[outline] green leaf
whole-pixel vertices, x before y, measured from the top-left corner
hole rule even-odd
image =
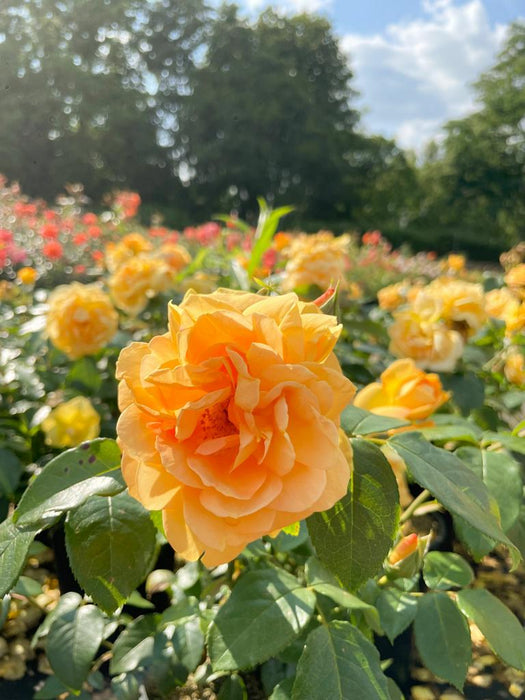
[[[491,511],[489,494],[483,482],[454,454],[432,445],[418,433],[407,433],[393,438],[388,442],[403,460],[415,481],[429,490],[436,499],[453,514],[460,516],[482,533],[508,546],[515,566],[520,561],[519,551],[504,534],[497,519]]]
[[[417,598],[396,588],[393,587],[383,590],[377,598],[376,605],[380,619],[381,626],[391,643],[400,634],[413,622],[417,612]]]
[[[292,695],[294,680],[294,678],[290,677],[283,680],[275,686],[269,700],[292,700]]]
[[[509,450],[523,454],[525,454],[525,439],[514,434],[502,432],[493,432],[490,431],[483,433],[482,438],[484,441],[492,444],[499,443]]]
[[[325,569],[315,557],[310,557],[307,561],[305,567],[305,576],[308,586],[317,592],[330,598],[339,605],[351,610],[367,610],[377,616],[377,612],[374,607],[342,588],[338,582],[335,576]]]
[[[68,611],[54,619],[49,629],[46,644],[46,652],[51,666],[57,677],[69,688],[75,691],[80,691],[83,683],[89,674],[92,662],[102,642],[105,624],[103,614],[93,605],[87,605]]]
[[[110,671],[111,675],[117,675],[121,673],[127,673],[134,670],[145,663],[151,656],[153,652],[154,642],[154,637],[157,632],[158,615],[145,615],[137,618],[126,627],[116,640],[112,650],[112,657],[110,663]]]
[[[506,532],[514,523],[518,517],[522,500],[523,485],[520,466],[507,451],[485,450],[468,447],[463,447],[456,451],[457,456],[482,479],[488,491],[497,502],[501,516],[502,529]]]
[[[518,518],[511,529],[507,533],[509,537],[519,549],[523,557],[525,558],[525,505],[522,505],[520,509],[520,513]]]
[[[252,667],[263,662],[280,651],[294,640],[309,621],[314,611],[315,599],[313,592],[303,587],[297,579],[287,572],[273,569],[265,569],[246,573],[241,576],[236,584],[228,601],[221,607],[208,631],[208,648],[212,666],[215,671],[234,670]]]
[[[426,584],[430,589],[439,590],[448,590],[455,587],[461,588],[469,585],[474,580],[474,573],[469,565],[460,555],[450,552],[431,551],[426,555],[423,565],[423,577]]]
[[[102,385],[102,377],[92,357],[83,357],[74,362],[65,379],[67,385],[79,390],[84,394],[95,395],[99,390]]]
[[[359,436],[386,432],[392,429],[410,425],[410,423],[401,419],[379,416],[363,409],[358,408],[352,405],[348,405],[341,414],[341,426],[346,433],[350,435],[357,435]]]
[[[387,676],[387,682],[390,695],[390,700],[405,700],[405,698],[401,691],[393,679]]]
[[[455,425],[445,425],[423,428],[418,431],[423,434],[426,439],[432,442],[443,442],[452,441],[469,442],[478,445],[478,437],[476,432],[473,428],[466,427],[464,423]]]
[[[9,499],[13,499],[17,487],[19,483],[23,468],[19,458],[10,450],[4,448],[0,448],[0,496],[4,496]]]
[[[272,211],[262,198],[258,198],[260,212],[257,227],[254,238],[254,244],[252,248],[247,268],[248,275],[252,275],[260,264],[264,254],[271,244],[273,236],[277,230],[280,218],[291,212],[294,208],[290,206],[286,206],[278,208]]]
[[[68,691],[67,687],[60,679],[55,676],[49,676],[45,681],[39,691],[34,694],[33,700],[54,700]]]
[[[332,700],[347,700],[352,697],[361,700],[390,700],[387,681],[381,670],[379,654],[376,649],[357,628],[345,621],[333,621],[326,625],[322,625],[309,634],[302,654],[297,667],[297,673],[292,694],[292,700],[318,700],[323,697]]]
[[[248,696],[246,686],[242,678],[238,674],[234,674],[231,676],[226,678],[220,687],[220,690],[217,696],[217,700],[248,700]]]
[[[463,374],[444,374],[440,375],[444,388],[448,391],[452,391],[453,395],[453,401],[461,411],[465,417],[474,409],[480,408],[484,403],[485,386],[482,380],[472,372],[467,372]]]
[[[15,587],[14,587],[12,592],[21,595],[28,597],[34,597],[40,595],[42,592],[42,586],[35,579],[25,576],[20,576]]]
[[[31,482],[22,497],[13,517],[13,521],[21,524],[39,524],[41,528],[46,521],[54,520],[64,512],[80,505],[94,494],[112,495],[121,491],[125,488],[120,471],[120,450],[114,440],[100,438],[68,450],[51,460]]]
[[[483,589],[467,589],[457,593],[457,602],[462,612],[478,626],[496,655],[500,657],[504,662],[520,670],[525,672],[525,631],[517,618],[502,602],[488,591]]]
[[[416,646],[426,667],[433,673],[453,685],[461,692],[471,658],[471,640],[467,622],[454,603],[445,592],[424,594],[419,600],[414,626]]]
[[[66,547],[72,570],[80,585],[105,612],[110,613],[120,606],[146,577],[154,561],[156,540],[156,531],[147,511],[134,499],[126,493],[111,497],[94,496],[69,514],[65,525]]]
[[[354,458],[354,466],[350,481],[348,493],[330,509],[322,513],[316,513],[308,518],[307,523],[311,538],[320,560],[345,586],[354,591],[369,578],[378,572],[392,545],[399,522],[399,499],[395,477],[388,462],[378,447],[362,439],[353,439],[352,443]]]
[[[204,648],[204,636],[201,630],[200,620],[197,616],[192,618],[186,618],[184,623],[169,627],[164,632],[167,636],[169,642],[169,646],[173,654],[188,672],[193,672],[201,660]]]
[[[24,528],[15,526],[11,519],[3,521],[0,525],[0,596],[3,596],[10,591],[16,582],[24,566],[31,543],[38,532],[40,528]]]

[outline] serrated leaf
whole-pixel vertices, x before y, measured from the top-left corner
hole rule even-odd
[[[399,499],[396,481],[390,465],[378,447],[362,439],[353,439],[352,443],[354,466],[350,481],[348,493],[332,508],[322,513],[316,513],[308,518],[307,523],[311,538],[320,560],[348,589],[355,590],[369,578],[377,573],[389,551],[397,531],[399,516]]]
[[[517,521],[522,500],[523,485],[520,466],[507,451],[486,450],[469,447],[463,447],[456,451],[457,456],[482,479],[489,493],[497,502],[501,516],[501,527],[506,532]]]
[[[110,662],[110,674],[116,675],[133,671],[150,659],[153,652],[154,642],[154,637],[157,631],[158,616],[154,615],[145,615],[137,618],[127,626],[116,640],[112,650],[112,658]]]
[[[326,625],[322,625],[309,634],[302,654],[297,667],[297,672],[292,693],[292,700],[318,700],[323,697],[332,700],[345,700],[352,698],[363,700],[390,700],[387,681],[381,670],[379,654],[376,649],[357,628],[345,621],[333,621]]]
[[[469,630],[466,620],[446,593],[438,592],[424,594],[419,600],[414,626],[416,646],[426,667],[433,673],[454,685],[461,693],[471,658],[471,642]]]
[[[38,532],[40,528],[24,528],[15,526],[11,519],[3,521],[0,525],[0,596],[3,596],[10,591],[15,584],[24,566],[31,543]]]
[[[94,496],[69,514],[65,525],[66,547],[72,570],[77,580],[82,587],[105,612],[110,613],[123,604],[130,594],[145,579],[154,561],[156,538],[155,530],[148,513],[141,504],[125,492],[113,497]]]
[[[68,611],[54,619],[49,629],[46,644],[46,651],[49,662],[58,678],[69,688],[75,691],[80,691],[83,683],[86,679],[89,673],[93,659],[103,639],[105,622],[102,613],[93,605],[87,605]]]
[[[80,505],[94,494],[111,495],[122,491],[125,487],[120,470],[120,450],[114,440],[100,438],[64,452],[50,461],[34,479],[25,491],[13,516],[13,521],[20,525],[25,524],[42,524],[57,518],[64,512]]]
[[[360,436],[379,433],[383,433],[389,430],[410,425],[410,423],[404,420],[395,418],[380,416],[352,405],[348,405],[341,414],[341,426],[348,435],[353,435]]]
[[[439,590],[448,590],[455,587],[459,588],[468,586],[474,580],[474,572],[468,563],[458,554],[451,552],[430,551],[426,556],[423,563],[423,577],[426,584],[430,589]]]
[[[376,606],[379,614],[381,626],[391,643],[400,634],[414,621],[417,611],[417,598],[396,588],[388,588],[380,593],[376,601]]]
[[[520,559],[519,552],[510,540],[504,534],[497,519],[491,511],[489,494],[483,482],[454,454],[434,446],[417,433],[408,433],[391,438],[388,443],[404,461],[414,480],[429,491],[450,512],[463,518],[471,525],[487,536],[507,545],[516,566]]]
[[[520,670],[525,672],[525,631],[517,618],[501,601],[485,589],[468,589],[458,592],[457,597],[458,605],[462,612],[478,626],[492,649],[504,662]]]
[[[208,648],[212,666],[215,671],[245,669],[263,662],[290,644],[307,624],[312,616],[315,605],[315,596],[313,592],[303,587],[297,579],[287,572],[274,569],[266,569],[245,573],[239,578],[229,599],[220,609],[208,630]]]
[[[340,605],[348,609],[355,610],[367,610],[377,616],[377,612],[374,607],[342,588],[338,582],[335,576],[325,569],[315,557],[310,557],[307,561],[305,567],[305,576],[308,586],[317,592],[330,598]]]

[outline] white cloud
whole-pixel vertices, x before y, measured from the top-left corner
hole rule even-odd
[[[365,113],[363,124],[370,131],[396,137],[401,145],[418,150],[432,137],[438,133],[441,125],[450,119],[462,116],[475,108],[475,93],[469,85],[493,63],[505,37],[506,26],[490,24],[483,0],[470,0],[460,5],[454,0],[421,0],[425,15],[419,19],[388,25],[382,33],[369,36],[350,34],[342,37],[342,47],[349,53]]]

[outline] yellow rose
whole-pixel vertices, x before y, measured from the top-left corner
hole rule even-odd
[[[131,494],[150,510],[162,510],[166,537],[183,558],[196,561],[204,552],[203,562],[210,567],[232,560],[250,542],[334,505],[346,492],[350,475],[349,443],[339,427],[340,413],[354,395],[354,386],[343,374],[332,350],[342,329],[335,317],[323,314],[314,303],[301,303],[295,294],[267,297],[233,290],[218,290],[209,296],[188,292],[179,306],[169,304],[169,332],[146,343],[133,343],[121,353],[117,366],[121,415],[117,425],[118,441],[123,453],[122,471]]]
[[[507,356],[504,368],[504,373],[506,378],[509,382],[518,386],[525,386],[525,356],[517,349],[513,349]]]
[[[389,285],[379,290],[377,294],[379,307],[386,311],[392,311],[407,302],[407,296],[409,285],[404,281]]]
[[[69,285],[62,285],[56,288],[50,295],[48,300],[49,308],[46,321],[46,332],[52,343],[72,359],[96,353],[108,343],[117,331],[118,325],[118,315],[109,298],[96,284],[86,285],[76,282]]]
[[[355,398],[354,405],[379,415],[403,419],[409,421],[415,421],[424,419],[428,417],[450,398],[450,394],[444,391],[438,375],[427,373],[417,367],[412,359],[401,359],[394,362],[381,374],[380,381],[370,384],[361,390]]]
[[[27,285],[32,285],[36,281],[38,274],[34,268],[30,267],[21,267],[17,272],[17,278],[22,284]]]
[[[291,243],[285,250],[287,259],[282,286],[284,291],[290,291],[305,286],[316,285],[322,290],[339,281],[344,285],[344,276],[348,263],[348,249],[350,242],[350,236],[346,234],[335,238],[331,232],[322,231],[315,234],[301,234],[292,239]]]
[[[434,280],[423,289],[420,294],[433,297],[441,303],[441,318],[457,330],[463,331],[468,335],[480,329],[487,320],[487,315],[485,309],[485,301],[483,288],[481,284],[473,283],[446,277],[442,277]]]
[[[525,263],[521,263],[511,268],[504,277],[505,283],[524,299],[525,297]]]
[[[45,441],[47,445],[58,448],[68,448],[76,446],[85,441],[98,437],[100,430],[100,416],[86,397],[78,396],[60,405],[51,411],[41,424],[41,428],[45,434]]]
[[[505,317],[506,329],[506,335],[511,336],[515,333],[522,332],[525,328],[525,302],[523,302],[516,307],[509,310]]]
[[[118,308],[131,315],[138,315],[147,305],[148,301],[160,292],[168,289],[171,285],[172,275],[170,270],[164,261],[155,257],[137,256],[125,261],[108,280],[108,285],[115,304]]]
[[[117,243],[107,243],[105,250],[105,261],[107,269],[111,272],[115,272],[124,262],[138,255],[151,251],[153,247],[152,243],[139,233],[131,233],[126,235]]]
[[[490,290],[485,296],[485,307],[487,313],[490,317],[505,321],[508,316],[514,314],[519,305],[519,301],[508,287],[502,287],[502,288]]]
[[[413,359],[419,367],[435,371],[453,371],[457,362],[463,353],[464,343],[460,333],[450,329],[430,316],[425,318],[413,310],[401,311],[394,315],[394,323],[389,327],[388,332],[390,336],[390,352],[398,357],[407,357]]]
[[[447,268],[455,272],[460,272],[465,269],[466,259],[464,255],[460,254],[449,254],[447,258]]]

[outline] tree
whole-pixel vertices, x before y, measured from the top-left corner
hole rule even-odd
[[[172,156],[196,194],[198,204],[223,208],[237,207],[243,215],[255,208],[255,198],[262,195],[273,203],[294,203],[303,217],[320,218],[324,216],[348,217],[352,207],[353,194],[345,184],[349,155],[356,142],[355,126],[359,115],[349,105],[354,94],[350,86],[352,74],[327,21],[307,14],[286,18],[270,10],[263,13],[254,25],[240,19],[235,5],[222,6],[212,28],[204,60],[189,72],[191,92],[182,98],[173,137],[175,144]]]
[[[506,44],[495,65],[480,78],[475,85],[481,109],[466,118],[449,122],[445,127],[446,135],[444,143],[422,167],[420,175],[421,186],[424,193],[418,217],[414,225],[415,229],[426,230],[431,237],[438,240],[440,249],[462,248],[485,257],[493,255],[525,237],[525,47],[525,23],[512,24]]]

